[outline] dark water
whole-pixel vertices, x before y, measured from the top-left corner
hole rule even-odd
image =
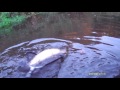
[[[62,62],[59,60],[56,61],[51,64],[46,65],[46,67],[42,68],[39,72],[32,75],[32,77],[43,78],[53,78],[57,77],[62,78],[72,77],[77,78],[88,78],[86,77],[95,78],[112,78],[120,75],[120,54],[119,56],[120,51],[120,14],[118,13],[97,13],[83,12],[77,13],[73,12],[75,13],[55,13],[48,16],[45,16],[37,15],[29,18],[21,25],[14,27],[14,32],[10,35],[0,39],[0,77],[6,77],[4,78],[15,77],[24,78],[29,69],[29,67],[25,69],[23,69],[21,62],[26,63],[30,60],[36,55],[32,54],[26,55],[26,50],[38,53],[48,48],[60,48],[66,46],[69,48],[68,56]],[[21,66],[22,68],[19,67]]]

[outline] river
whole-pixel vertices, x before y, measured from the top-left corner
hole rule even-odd
[[[65,46],[69,48],[68,56],[62,61],[58,60],[52,63],[47,65],[41,69],[37,69],[33,74],[31,77],[34,78],[110,78],[119,77],[120,75],[120,47],[119,49],[120,43],[120,17],[119,13],[113,12],[107,12],[109,13],[101,12],[65,12],[61,13],[54,13],[48,16],[46,16],[36,15],[29,18],[24,22],[21,25],[13,27],[13,33],[5,37],[0,38],[0,77],[3,78],[25,78],[26,73],[30,70],[28,66],[24,66],[23,64],[28,63],[35,55],[36,54],[32,54],[26,55],[26,51],[30,51],[35,53],[39,53],[44,50],[46,49],[53,48],[61,48]]]

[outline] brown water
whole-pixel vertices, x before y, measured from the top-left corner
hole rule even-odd
[[[89,40],[85,40],[84,36],[91,36],[98,37],[107,36],[111,37],[118,38],[120,37],[120,22],[120,18],[119,14],[109,13],[108,14],[102,13],[93,13],[87,12],[85,13],[81,12],[79,13],[60,13],[49,16],[42,17],[41,15],[34,16],[29,18],[21,25],[14,27],[14,31],[13,34],[10,35],[3,38],[0,38],[1,45],[0,50],[0,52],[9,47],[10,46],[20,43],[25,41],[32,40],[39,38],[60,38],[74,40],[83,44],[89,44],[93,42],[94,41]]]
[[[72,12],[70,13],[55,13],[48,16],[43,16],[39,15],[33,16],[29,18],[21,25],[14,27],[14,32],[10,35],[3,38],[0,38],[0,51],[2,56],[2,52],[4,52],[6,48],[8,48],[18,44],[21,44],[25,42],[28,44],[26,41],[31,42],[33,40],[45,39],[43,38],[47,39],[48,37],[48,41],[44,41],[48,43],[52,40],[55,42],[54,40],[58,39],[67,40],[73,43],[77,43],[83,45],[85,50],[83,51],[88,54],[89,54],[88,57],[91,58],[95,55],[92,53],[95,53],[96,57],[102,58],[101,59],[101,60],[110,58],[108,62],[114,62],[115,67],[117,64],[119,67],[120,57],[120,47],[119,49],[120,43],[120,13],[105,13],[81,12]],[[14,55],[17,53],[10,52]],[[115,62],[111,60],[115,60],[117,62]],[[73,56],[76,56],[77,58],[77,54]],[[50,38],[54,38],[55,39],[50,39]],[[91,51],[87,50],[90,49]],[[76,46],[78,45],[76,44],[75,44]],[[120,70],[116,69],[118,70],[117,72]]]
[[[1,45],[0,50],[0,52],[9,47],[10,46],[20,43],[25,41],[32,40],[39,38],[52,38],[50,37],[59,38],[76,40],[79,42],[83,44],[88,44],[92,43],[92,41],[84,39],[84,36],[96,36],[94,37],[108,36],[118,38],[120,37],[120,28],[119,23],[120,25],[120,19],[119,15],[115,13],[115,14],[113,13],[109,15],[109,12],[108,14],[102,13],[91,13],[89,12],[85,13],[82,12],[78,13],[65,13],[55,14],[48,17],[48,16],[43,17],[39,15],[28,18],[23,24],[16,27],[14,27],[14,31],[12,35],[7,36],[3,38],[0,38]],[[79,40],[80,39],[82,40]]]

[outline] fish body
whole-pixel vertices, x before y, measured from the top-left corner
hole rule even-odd
[[[50,63],[61,58],[62,56],[63,58],[66,53],[66,51],[64,48],[63,50],[55,48],[51,48],[53,49],[47,49],[36,55],[28,64],[30,68],[30,70],[26,76],[26,77],[30,77],[32,72],[35,68],[41,68]]]

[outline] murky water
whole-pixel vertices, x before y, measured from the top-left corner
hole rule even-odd
[[[35,55],[36,54],[46,49],[53,48],[61,48],[65,46],[68,48],[68,54],[64,60],[59,59],[52,62],[44,67],[40,69],[36,69],[33,73],[31,77],[36,78],[57,78],[55,77],[62,78],[112,78],[120,75],[120,47],[119,49],[120,43],[120,17],[119,13],[95,13],[85,12],[87,13],[81,12],[83,13],[55,13],[49,16],[44,16],[44,17],[39,15],[28,18],[23,24],[16,27],[14,27],[14,32],[10,35],[0,39],[0,77],[9,78],[9,77],[16,78],[24,78],[26,74],[29,70],[29,68],[27,64]],[[31,52],[33,53],[26,54],[27,51]]]

